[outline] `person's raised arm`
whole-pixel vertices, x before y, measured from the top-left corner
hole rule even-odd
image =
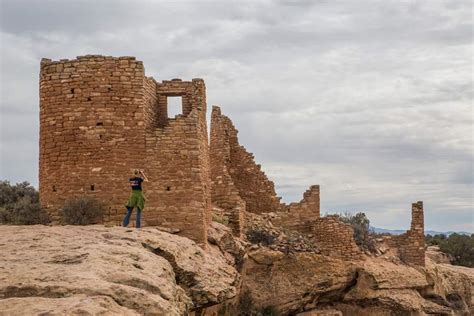
[[[143,180],[146,182],[150,181],[149,180],[145,174],[143,170],[140,170],[140,174],[143,176]]]

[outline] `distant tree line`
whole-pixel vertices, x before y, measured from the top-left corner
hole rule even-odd
[[[452,259],[453,258],[451,263],[455,265],[459,265],[469,267],[474,267],[474,234],[468,235],[463,235],[455,233],[448,236],[442,234],[438,234],[433,236],[429,235],[426,236],[425,239],[427,245],[435,245],[439,246],[440,250],[445,253],[451,255]]]

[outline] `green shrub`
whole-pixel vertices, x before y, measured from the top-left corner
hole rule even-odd
[[[39,195],[36,189],[27,182],[18,183],[12,186],[9,181],[0,181],[0,223],[4,224],[23,225],[46,224],[50,222],[48,214],[40,207],[39,200]]]
[[[375,242],[371,236],[370,225],[370,221],[367,217],[364,212],[359,212],[354,215],[347,212],[343,214],[338,214],[341,221],[352,226],[354,233],[354,238],[357,245],[362,248],[371,251],[375,251]]]
[[[244,291],[241,295],[238,302],[238,315],[245,316],[249,316],[254,315],[253,310],[254,312],[254,305],[253,300],[249,291]]]
[[[268,232],[264,230],[256,228],[252,228],[248,230],[247,230],[246,234],[247,240],[253,244],[261,244],[265,246],[267,246],[273,244],[275,240],[275,237]]]
[[[474,267],[474,234],[468,235],[463,235],[454,233],[446,237],[445,235],[441,234],[433,236],[429,235],[425,236],[425,240],[428,245],[438,245],[441,251],[452,256],[451,264],[458,265],[469,267]]]
[[[264,308],[263,308],[259,314],[263,316],[278,316],[280,315],[276,307],[272,306],[268,306]]]
[[[225,215],[214,212],[212,214],[212,221],[217,222],[219,223],[227,226],[229,223],[229,218],[226,216]]]
[[[102,218],[105,211],[104,205],[94,198],[85,196],[67,200],[62,209],[63,223],[73,225],[85,225],[96,224],[102,221]]]

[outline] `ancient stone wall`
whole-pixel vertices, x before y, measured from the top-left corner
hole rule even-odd
[[[354,232],[351,226],[340,221],[337,215],[329,215],[318,219],[311,225],[312,231],[312,238],[321,251],[322,254],[341,258],[343,259],[350,260],[359,258],[362,254],[359,248],[356,244],[353,236]]]
[[[204,82],[199,78],[192,81],[183,81],[179,80],[165,81],[156,85],[157,102],[151,106],[157,110],[151,125],[147,127],[146,136],[146,158],[150,181],[147,185],[146,194],[149,204],[146,219],[148,224],[169,227],[176,227],[186,232],[186,236],[204,243],[207,232],[206,226],[210,220],[210,192],[209,155],[205,113],[206,113],[205,92]],[[167,107],[167,97],[182,96],[183,113],[172,118],[168,118]]]
[[[41,204],[49,211],[55,222],[61,221],[60,210],[66,199],[87,195],[92,196],[105,203],[108,209],[103,221],[119,225],[125,212],[125,205],[130,190],[128,181],[134,168],[144,169],[151,181],[143,185],[147,201],[143,216],[144,224],[179,228],[184,236],[190,237],[199,243],[205,243],[207,227],[210,217],[210,187],[209,154],[206,121],[205,85],[201,79],[185,82],[178,80],[158,82],[145,76],[143,63],[132,57],[115,58],[96,55],[86,55],[73,60],[52,61],[47,59],[42,59],[40,75],[40,164],[39,175]],[[181,96],[183,100],[183,114],[169,119],[167,111],[167,100],[168,96]]]
[[[224,211],[224,215],[229,219],[229,225],[232,229],[235,236],[240,236],[242,232],[243,218],[243,212],[246,208],[245,202],[240,196],[240,194],[228,170],[231,152],[230,143],[229,127],[233,126],[231,121],[225,116],[221,115],[221,111],[219,107],[213,105],[211,119],[210,150],[211,168],[212,190],[212,202]]]
[[[128,192],[127,182],[133,168],[145,168],[144,160],[130,154],[131,149],[137,152],[145,152],[145,139],[143,131],[143,115],[142,88],[144,77],[143,63],[132,57],[117,58],[98,56],[85,56],[72,60],[51,61],[44,59],[41,64],[40,81],[40,163],[39,174],[40,196],[42,205],[49,210],[54,220],[60,221],[59,210],[67,199],[75,196],[90,195],[106,203],[108,207],[111,220],[118,220],[114,213],[119,210],[122,217]]]
[[[303,198],[300,202],[287,205],[280,203],[280,198],[276,195],[273,182],[269,180],[265,174],[255,162],[252,154],[247,152],[244,147],[240,145],[237,136],[238,132],[229,118],[222,114],[219,107],[214,106],[212,111],[211,124],[211,143],[210,147],[211,163],[212,195],[212,200],[214,204],[225,211],[234,232],[240,234],[242,227],[243,215],[242,210],[255,214],[277,213],[273,218],[276,225],[287,229],[299,231],[305,233],[312,231],[311,222],[320,217],[320,208],[319,185],[311,186],[304,194]]]
[[[233,185],[237,190],[241,198],[245,203],[246,211],[257,214],[277,211],[281,209],[280,199],[276,194],[273,182],[269,180],[259,165],[255,163],[253,155],[240,145],[237,136],[238,132],[229,118],[221,114],[219,107],[214,107],[211,124],[211,131],[214,131],[214,139],[223,138],[226,140],[211,143],[211,160],[218,160],[222,158],[216,157],[212,157],[214,154],[221,155],[225,152],[225,157],[224,162],[226,169],[232,180]],[[214,148],[217,146],[223,148]],[[234,190],[232,187],[228,190]]]
[[[320,218],[320,189],[319,185],[312,185],[303,195],[303,199],[297,203],[292,203],[287,206],[285,211],[281,211],[275,219],[275,224],[284,228],[301,232],[307,234],[312,233],[314,221]]]
[[[390,246],[398,249],[400,257],[400,259],[406,263],[421,266],[425,266],[425,247],[424,224],[423,201],[419,201],[412,204],[412,217],[410,230],[403,234],[396,236],[386,236],[384,239]]]

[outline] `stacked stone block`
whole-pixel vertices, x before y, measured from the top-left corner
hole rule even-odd
[[[147,220],[148,224],[169,227],[176,227],[186,232],[186,236],[204,243],[211,212],[210,191],[211,187],[209,170],[209,152],[206,122],[206,113],[205,86],[203,80],[194,78],[192,82],[179,80],[165,81],[156,85],[156,99],[150,99],[150,104],[153,110],[148,112],[153,115],[145,120],[151,123],[146,127],[146,162],[149,172],[150,182],[147,187],[146,194],[149,203]],[[166,109],[168,96],[181,96],[183,101],[183,113],[173,118],[169,118]],[[152,90],[150,96],[155,96]]]
[[[316,244],[320,249],[322,254],[341,258],[347,260],[351,260],[360,258],[362,254],[358,246],[356,245],[353,234],[354,234],[352,227],[351,226],[340,221],[337,215],[332,215],[324,217],[318,219],[311,225],[313,238]]]
[[[410,230],[401,235],[395,236],[389,236],[384,239],[389,245],[398,249],[400,259],[406,263],[421,266],[425,266],[425,247],[424,224],[424,219],[423,202],[419,201],[412,204],[412,218]]]
[[[242,220],[241,209],[251,213],[261,214],[275,212],[280,213],[277,217],[280,221],[282,226],[297,230],[308,230],[309,222],[320,217],[319,202],[319,185],[312,186],[304,193],[303,200],[298,203],[292,203],[288,206],[280,202],[281,198],[276,195],[273,182],[269,180],[259,165],[255,163],[253,155],[247,152],[245,148],[238,143],[238,132],[231,120],[223,114],[218,106],[214,106],[212,111],[211,130],[211,144],[210,149],[211,159],[212,201],[217,206],[227,211],[234,230],[239,231],[243,225],[238,225]]]
[[[92,196],[106,203],[108,210],[106,221],[115,221],[122,216],[128,192],[127,182],[133,168],[145,168],[144,161],[129,153],[132,151],[145,152],[145,138],[142,130],[143,120],[142,88],[144,76],[143,64],[132,57],[113,58],[95,55],[90,55],[71,60],[52,61],[44,58],[41,63],[40,82],[40,165],[39,172],[40,198],[43,206],[49,210],[54,221],[60,221],[59,211],[66,199],[85,195]]]
[[[258,214],[272,212],[276,211],[281,209],[280,197],[277,197],[273,182],[268,179],[265,173],[261,170],[261,166],[255,163],[253,154],[249,153],[244,147],[240,145],[237,136],[238,132],[229,118],[221,114],[219,107],[215,106],[213,110],[211,125],[211,129],[214,133],[210,140],[224,138],[226,141],[215,141],[211,143],[211,159],[212,161],[222,159],[218,157],[212,157],[215,154],[219,156],[223,153],[225,157],[224,161],[228,175],[231,177],[233,185],[237,190],[240,197],[245,203],[245,210],[249,212]]]
[[[181,229],[183,235],[189,237],[202,244],[206,242],[207,225],[210,220],[210,187],[209,154],[206,120],[205,84],[201,79],[185,82],[178,80],[158,82],[145,76],[143,63],[132,57],[114,57],[95,55],[86,55],[73,60],[52,61],[44,58],[41,63],[40,80],[40,162],[39,175],[41,204],[48,210],[55,222],[61,222],[60,210],[67,199],[87,195],[102,201],[108,207],[104,222],[119,224],[125,212],[125,205],[130,189],[128,182],[134,168],[145,169],[151,182],[143,184],[147,201],[143,216],[145,224],[168,226]],[[179,95],[183,97],[183,114],[169,119],[166,108],[166,97]]]
[[[240,236],[242,233],[243,221],[243,212],[246,208],[245,202],[240,196],[240,194],[231,177],[229,171],[230,165],[229,165],[231,153],[230,140],[230,131],[234,131],[232,122],[227,117],[222,115],[219,107],[213,105],[211,120],[210,152],[211,166],[212,192],[212,202],[224,211],[224,215],[229,219],[229,225],[232,229],[235,236]]]
[[[277,218],[276,224],[287,229],[298,231],[305,234],[310,234],[313,230],[313,225],[316,220],[320,218],[320,189],[319,185],[312,185],[303,195],[303,199],[297,203],[292,203],[286,206],[286,210],[281,212]]]

